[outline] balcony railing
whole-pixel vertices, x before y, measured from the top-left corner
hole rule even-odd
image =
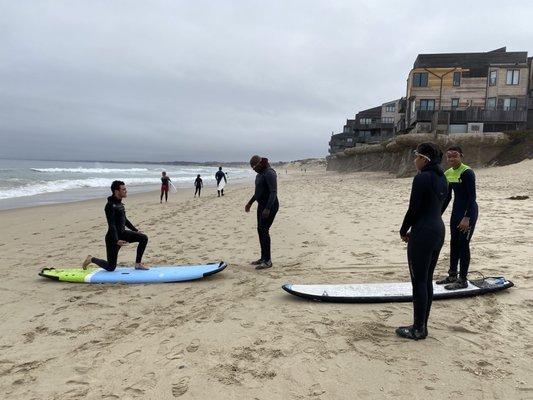
[[[471,122],[527,122],[527,110],[489,110],[478,107],[470,107],[463,109],[428,110],[416,110],[415,118],[410,121],[411,123],[424,121],[428,122],[432,121],[434,112],[438,112],[443,115],[448,114],[450,115],[450,123],[457,124],[461,124]],[[441,115],[439,115],[439,120],[441,119]]]

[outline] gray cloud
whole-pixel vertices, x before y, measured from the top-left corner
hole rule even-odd
[[[417,53],[440,52],[485,51],[507,45],[509,50],[528,50],[533,31],[530,21],[533,5],[526,1],[515,1],[501,8],[501,3],[484,1],[460,2],[413,2],[295,1],[287,2],[241,1],[237,2],[177,1],[1,1],[0,21],[0,157],[120,160],[243,160],[256,151],[276,160],[326,155],[330,131],[339,131],[346,120],[358,111],[401,96],[405,93],[405,79]]]

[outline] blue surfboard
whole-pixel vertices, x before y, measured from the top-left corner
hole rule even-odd
[[[177,266],[178,265],[161,265],[151,266],[149,270],[139,270],[129,267],[119,267],[111,272],[98,268],[94,268],[85,270],[81,269],[66,269],[44,268],[38,275],[63,282],[88,283],[112,283],[131,284],[180,282],[200,279],[217,273],[225,269],[227,264],[223,262],[209,264]]]

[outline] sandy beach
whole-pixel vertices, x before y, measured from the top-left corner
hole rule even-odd
[[[247,215],[243,209],[253,190],[252,183],[228,185],[224,198],[217,198],[215,188],[205,188],[202,199],[193,198],[191,189],[171,195],[169,204],[160,205],[157,192],[127,197],[127,217],[150,237],[144,261],[148,264],[192,264],[225,260],[229,268],[207,279],[193,282],[152,285],[90,285],[53,282],[36,275],[44,267],[78,267],[86,255],[106,256],[103,240],[107,227],[103,211],[105,199],[23,209],[0,211],[0,255],[2,266],[0,318],[0,399],[392,399],[533,399],[533,229],[533,159],[515,165],[476,170],[480,216],[472,244],[471,271],[479,271],[488,276],[504,276],[517,286],[504,292],[474,298],[434,302],[429,325],[429,338],[413,343],[394,336],[395,327],[412,322],[412,304],[337,304],[310,302],[291,296],[280,289],[283,283],[352,283],[408,281],[406,247],[397,234],[410,196],[411,178],[397,179],[386,173],[331,174],[316,166],[303,173],[299,167],[278,168],[280,211],[271,230],[274,268],[256,272],[248,263],[258,258],[259,247],[255,225],[255,208]],[[449,256],[448,235],[437,269],[438,277],[447,271]],[[134,262],[135,246],[130,246],[119,254],[119,264],[126,265]],[[530,199],[516,202],[508,197],[527,194]]]

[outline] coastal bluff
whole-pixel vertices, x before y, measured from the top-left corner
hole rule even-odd
[[[349,148],[327,157],[327,170],[341,172],[366,171],[387,171],[394,174],[398,177],[410,176],[416,174],[413,162],[413,151],[420,142],[432,142],[438,144],[443,151],[448,147],[454,145],[460,146],[465,154],[465,162],[472,167],[476,168],[494,165],[504,165],[514,163],[531,157],[532,132],[515,132],[511,133],[493,132],[485,133],[470,133],[446,135],[422,134],[410,134],[397,136],[387,141],[377,144]]]

